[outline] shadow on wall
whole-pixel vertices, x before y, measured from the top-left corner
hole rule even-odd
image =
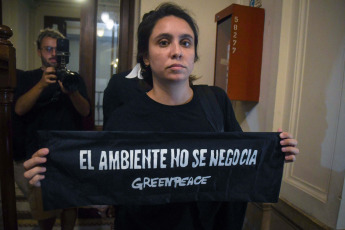
[[[259,102],[241,101],[232,101],[232,104],[235,114],[237,120],[241,126],[243,130],[244,131],[246,132],[251,131],[248,123],[247,116],[251,113],[258,103]]]

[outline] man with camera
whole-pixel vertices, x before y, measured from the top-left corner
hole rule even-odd
[[[59,46],[57,41],[64,37],[60,32],[50,29],[45,29],[40,32],[37,41],[37,54],[41,58],[42,66],[35,70],[23,72],[17,80],[17,86],[14,98],[15,100],[15,112],[20,118],[25,125],[25,145],[26,159],[29,159],[33,153],[39,149],[39,142],[37,134],[37,130],[82,130],[82,117],[88,116],[90,112],[90,106],[85,85],[82,79],[78,74],[66,70],[65,64],[65,52],[58,58]],[[77,215],[77,209],[46,211],[43,210],[41,194],[41,190],[36,188],[31,188],[28,197],[31,208],[33,218],[38,220],[39,225],[41,229],[52,229],[54,225],[57,215],[61,214],[61,221],[62,229],[73,229]],[[75,79],[70,81],[68,79]]]

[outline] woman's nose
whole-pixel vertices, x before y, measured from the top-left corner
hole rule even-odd
[[[183,55],[181,46],[179,45],[181,44],[172,43],[171,49],[172,58],[176,59],[180,59]]]

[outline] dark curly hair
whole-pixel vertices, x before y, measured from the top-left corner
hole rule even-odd
[[[182,19],[186,21],[189,25],[193,31],[194,35],[195,53],[195,57],[194,61],[196,62],[198,59],[197,47],[198,45],[198,27],[193,18],[188,14],[186,10],[183,9],[179,6],[175,4],[171,3],[164,3],[160,5],[155,9],[143,15],[142,21],[139,26],[137,34],[138,42],[137,51],[138,49],[137,58],[137,62],[140,63],[142,71],[142,75],[144,79],[149,85],[153,86],[152,73],[150,66],[146,66],[144,62],[144,58],[147,57],[149,48],[149,39],[152,33],[153,29],[158,21],[159,20],[167,16],[174,16]],[[195,77],[194,76],[190,76],[190,80]]]

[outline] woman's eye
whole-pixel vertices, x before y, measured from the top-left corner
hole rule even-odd
[[[159,40],[159,45],[163,47],[167,46],[169,43],[167,40],[161,40],[160,42]]]
[[[191,42],[188,40],[184,40],[180,43],[185,47],[190,47],[191,46]]]

